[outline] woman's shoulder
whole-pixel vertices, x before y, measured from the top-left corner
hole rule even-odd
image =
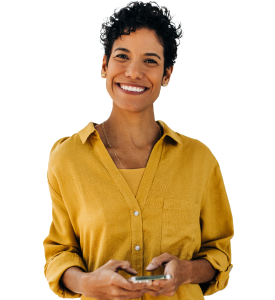
[[[97,123],[90,122],[89,124],[76,133],[75,133],[70,136],[60,138],[52,145],[49,156],[49,164],[59,165],[66,164],[73,161],[80,159],[88,153],[90,154],[91,149],[88,147],[89,143],[87,141],[89,137],[94,131],[94,124]]]
[[[214,155],[214,154],[208,145],[196,138],[191,137],[184,134],[180,134],[180,138],[183,146],[199,153],[202,153],[210,155]]]
[[[71,137],[69,136],[66,137],[63,137],[59,139],[55,142],[54,142],[53,146],[52,146],[50,151],[50,155],[55,151],[60,151],[61,148],[64,148],[64,141],[66,146],[66,141]]]
[[[212,165],[214,162],[214,164],[218,161],[217,158],[212,150],[209,145],[203,142],[197,138],[195,138],[182,134],[180,139],[182,143],[184,151],[184,155],[186,155],[190,156],[190,159],[195,159],[202,162],[202,161],[206,161]]]
[[[68,158],[73,158],[75,154],[79,149],[80,144],[81,146],[81,142],[77,133],[73,134],[73,135],[60,138],[53,144],[50,150],[49,158],[49,162],[52,163],[57,163],[61,164],[65,161],[63,160],[68,160]]]
[[[216,158],[208,146],[204,143],[198,139],[189,137],[185,135],[181,134],[179,134],[179,140],[181,141],[183,148],[182,146],[182,151],[180,155],[184,160],[185,164],[187,162],[191,165],[193,169],[197,170],[197,172],[201,173],[206,174],[206,177],[208,177],[212,170],[214,166],[218,163]]]

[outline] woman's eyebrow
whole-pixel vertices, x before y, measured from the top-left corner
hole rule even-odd
[[[143,55],[148,56],[154,56],[158,58],[160,59],[158,60],[161,60],[160,56],[154,53],[146,53]]]
[[[131,51],[125,48],[116,48],[114,51],[114,52],[118,50],[120,50],[128,53]]]
[[[144,56],[154,56],[158,58],[160,60],[161,60],[160,56],[155,53],[145,53]],[[114,52],[119,50],[122,51],[129,53],[131,53],[129,52],[131,51],[126,48],[119,48],[121,47],[117,48],[114,50]]]

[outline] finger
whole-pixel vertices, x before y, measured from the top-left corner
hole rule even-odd
[[[128,282],[129,284],[128,289],[131,290],[137,290],[148,289],[152,287],[152,281],[148,281],[150,282],[144,282],[138,283]]]
[[[131,267],[122,267],[124,268],[120,268],[118,269],[122,270],[131,275],[136,275],[139,273]]]
[[[147,294],[151,295],[151,296],[155,297],[159,295],[164,295],[162,294],[166,292],[166,289],[160,287],[152,286],[152,288],[151,286],[149,290],[148,288]]]
[[[146,268],[147,271],[151,271],[156,269],[162,265],[164,265],[172,259],[172,255],[171,255],[168,253],[164,253],[159,256],[155,257],[154,257],[150,263]]]
[[[172,284],[168,281],[170,280],[155,280],[157,281],[153,281],[152,286],[148,287],[148,292],[146,293],[154,297],[161,295],[165,295],[170,292],[173,288]],[[154,282],[156,282],[157,285],[154,285]]]
[[[116,272],[119,270],[123,270],[128,273],[132,275],[136,275],[137,273],[137,271],[133,269],[130,262],[128,261],[111,260],[108,262],[111,266],[111,269]]]
[[[144,289],[152,285],[152,282],[146,282],[136,283],[130,282],[124,278],[124,277],[119,274],[116,275],[119,275],[115,277],[113,283],[115,285],[129,291],[136,291]]]
[[[159,286],[156,286],[152,284],[151,286],[147,287],[148,290],[153,291],[158,291],[163,288]]]
[[[144,294],[149,292],[149,290],[145,289],[133,291],[125,290],[126,289],[121,289],[120,291],[120,295],[119,299],[136,299],[141,298]]]
[[[168,287],[170,283],[169,279],[165,279],[161,280],[154,280],[152,284],[154,286],[162,288],[167,287],[168,284]]]

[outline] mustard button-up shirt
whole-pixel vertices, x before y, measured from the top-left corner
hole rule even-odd
[[[75,265],[88,273],[96,270],[111,259],[130,261],[138,276],[154,274],[163,274],[163,268],[148,273],[145,268],[153,258],[167,252],[183,260],[191,260],[203,258],[209,261],[218,272],[213,281],[205,284],[182,284],[172,299],[204,299],[203,295],[210,295],[226,287],[229,279],[229,273],[232,269],[230,241],[234,233],[232,215],[221,172],[218,162],[207,146],[201,142],[173,131],[162,121],[156,121],[163,129],[163,135],[153,148],[135,196],[119,170],[115,165],[92,122],[77,133],[69,137],[62,138],[55,143],[51,149],[47,174],[52,204],[52,223],[48,234],[44,241],[46,262],[44,272],[50,287],[58,296],[65,298],[91,299],[70,291],[63,286],[60,279],[65,270]],[[145,293],[143,300],[156,299]],[[157,299],[171,299],[171,297],[158,296]],[[130,274],[119,271],[126,279]]]

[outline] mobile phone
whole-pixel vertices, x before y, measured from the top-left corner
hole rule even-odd
[[[151,276],[142,276],[132,277],[128,278],[129,283],[130,282],[137,283],[147,282],[155,280],[170,279],[173,277],[170,275],[153,275]]]

